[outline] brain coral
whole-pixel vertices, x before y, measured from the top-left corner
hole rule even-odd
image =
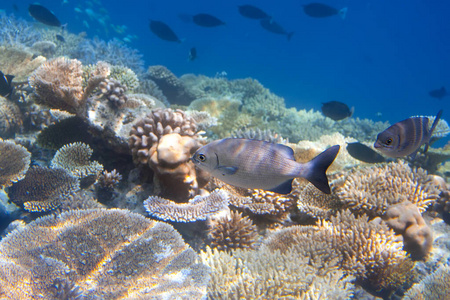
[[[0,188],[9,187],[15,182],[22,179],[29,168],[31,155],[24,146],[18,145],[11,141],[3,141],[0,137]]]
[[[0,295],[12,299],[56,299],[59,294],[70,293],[88,299],[202,299],[206,293],[206,287],[209,280],[209,269],[198,261],[198,256],[182,239],[170,224],[150,220],[126,210],[91,209],[70,211],[61,214],[42,217],[32,222],[22,229],[14,231],[0,242]]]

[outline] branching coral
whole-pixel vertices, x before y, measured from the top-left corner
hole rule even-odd
[[[7,138],[12,136],[22,127],[23,123],[23,117],[19,107],[13,102],[8,100],[0,95],[0,137]]]
[[[187,203],[177,203],[160,197],[154,196],[149,197],[148,199],[144,201],[144,207],[151,216],[164,220],[168,220],[178,222],[194,222],[200,220],[205,220],[208,216],[222,212],[228,208],[228,196],[223,190],[217,190],[206,196],[196,196]]]
[[[420,212],[422,212],[439,197],[439,192],[431,177],[422,169],[411,169],[406,163],[398,162],[385,165],[358,169],[348,175],[343,186],[336,189],[336,193],[344,204],[356,212],[361,213],[365,213],[371,216],[380,216],[384,214],[388,206],[405,201],[409,201],[417,206]]]
[[[8,193],[10,200],[19,206],[23,206],[26,211],[37,212],[48,211],[57,208],[61,202],[61,199],[68,196],[79,189],[79,182],[77,178],[73,177],[66,171],[62,169],[50,169],[36,166],[29,169],[24,179],[15,183],[9,188]]]
[[[264,247],[258,250],[239,249],[229,253],[208,248],[200,254],[203,262],[212,268],[211,281],[208,287],[208,299],[312,299],[349,299],[353,293],[352,276],[346,276],[334,266],[324,265],[320,268],[316,268],[308,263],[308,258],[303,257],[294,252],[281,253],[280,251],[270,251]]]
[[[93,152],[93,151],[87,144],[76,142],[64,146],[57,151],[51,162],[51,168],[55,169],[60,168],[64,169],[69,172],[75,177],[81,180],[85,179],[88,177],[93,177],[95,181],[99,175],[103,170],[103,166],[96,161],[90,161],[90,158]]]
[[[9,187],[14,183],[22,179],[29,168],[31,155],[24,146],[18,145],[11,141],[5,141],[0,138],[0,188]]]
[[[198,262],[198,256],[182,239],[180,235],[168,224],[151,220],[125,210],[114,209],[110,210],[95,209],[91,210],[74,210],[56,216],[48,216],[40,218],[25,227],[10,234],[0,242],[0,295],[12,299],[54,299],[59,286],[68,286],[67,290],[75,290],[84,297],[91,299],[97,298],[108,299],[139,298],[166,299],[200,299],[206,295],[206,287],[209,280],[209,272],[206,266]]]
[[[212,218],[209,223],[209,236],[211,240],[211,247],[224,251],[230,251],[238,249],[242,249],[253,248],[257,240],[258,233],[257,232],[257,228],[248,216],[243,217],[241,213],[233,211],[231,211],[229,216],[227,215],[216,218]]]
[[[106,170],[102,171],[104,172],[98,176],[97,184],[101,187],[104,188],[111,189],[115,187],[122,179],[122,175],[114,169],[110,172]]]

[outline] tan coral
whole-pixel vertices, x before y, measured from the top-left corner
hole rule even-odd
[[[19,206],[23,206],[25,210],[32,212],[40,212],[52,210],[59,206],[63,198],[68,196],[79,189],[79,182],[77,178],[73,177],[66,171],[62,169],[52,169],[36,166],[29,169],[24,179],[13,184],[9,189],[8,194],[12,202]]]
[[[232,251],[238,249],[252,249],[257,241],[257,228],[253,223],[251,219],[247,216],[243,217],[241,213],[235,211],[231,211],[230,215],[211,219],[208,225],[209,229],[209,236],[211,240],[211,247],[224,251]]]
[[[25,177],[25,173],[26,173],[29,167],[31,160],[31,155],[25,147],[16,144],[12,141],[5,141],[0,138],[0,188],[8,187]]]
[[[142,299],[146,298],[159,299],[202,299],[206,294],[206,288],[209,278],[207,267],[200,263],[198,255],[183,241],[181,235],[168,224],[151,220],[125,210],[113,209],[73,210],[56,216],[41,217],[24,228],[13,232],[0,242],[0,294],[10,299],[54,299],[64,291],[79,295],[84,298],[94,299]]]
[[[440,299],[448,299],[450,292],[450,265],[441,265],[437,270],[423,278],[421,281],[413,285],[405,294],[404,300],[417,300]]]
[[[336,193],[344,204],[355,212],[368,214],[370,216],[380,216],[384,214],[388,206],[405,201],[409,201],[417,206],[420,212],[422,212],[439,197],[439,190],[433,182],[433,178],[420,168],[416,169],[412,169],[404,162],[393,162],[382,166],[376,166],[357,169],[349,174],[346,178],[343,186],[336,189]]]
[[[227,193],[221,190],[216,190],[209,195],[201,196],[198,195],[193,198],[187,203],[177,203],[173,201],[156,196],[152,196],[144,201],[144,207],[150,215],[159,219],[177,222],[194,222],[200,220],[205,220],[210,216],[214,214],[219,214],[228,209],[228,197]]]
[[[23,117],[20,108],[13,102],[8,100],[0,95],[0,137],[6,138],[14,136],[15,133],[19,131],[23,124]]]
[[[5,74],[10,74],[15,76],[14,81],[17,82],[26,82],[28,77],[33,71],[46,61],[46,58],[42,56],[35,56],[31,52],[16,48],[12,47],[0,47],[0,53],[3,53],[0,57],[0,70]]]
[[[110,172],[106,170],[103,171],[99,176],[97,182],[98,185],[103,188],[112,189],[122,180],[122,175],[115,169]]]

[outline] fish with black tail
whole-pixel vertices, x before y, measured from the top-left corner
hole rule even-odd
[[[38,4],[30,4],[28,10],[30,15],[36,20],[46,25],[50,26],[61,27],[62,25],[58,18],[49,10],[43,6]]]
[[[354,158],[361,161],[368,163],[381,163],[386,161],[386,159],[378,153],[369,147],[359,142],[355,142],[353,143],[348,143],[346,148],[348,153]]]
[[[434,98],[436,98],[440,100],[446,96],[448,95],[448,94],[444,86],[443,86],[439,89],[431,90],[429,93],[430,96]]]
[[[268,19],[272,18],[269,15],[259,8],[255,6],[251,5],[239,5],[238,8],[239,13],[244,17],[251,19],[258,20],[264,19]]]
[[[331,102],[322,103],[322,107],[321,108],[323,115],[336,121],[338,121],[352,116],[354,112],[354,107],[350,108],[344,103],[343,102],[335,101],[329,101]]]
[[[13,90],[12,83],[12,79],[16,76],[12,75],[4,75],[3,72],[0,71],[0,95],[4,97],[8,97],[12,92]]]
[[[225,22],[222,21],[216,17],[209,14],[201,13],[193,16],[192,19],[195,24],[202,27],[215,27],[223,25],[225,25]]]
[[[260,22],[261,27],[270,32],[275,34],[286,35],[286,36],[289,42],[290,41],[294,33],[295,32],[289,32],[284,29],[281,25],[272,19],[261,19]]]
[[[441,117],[443,111],[441,109],[437,115],[430,129],[429,126],[429,119],[426,117],[412,117],[394,124],[378,135],[374,147],[376,149],[385,155],[392,158],[402,157],[415,154],[420,147],[425,144],[424,152],[427,151],[432,134]]]
[[[181,41],[170,27],[166,24],[160,21],[152,20],[150,20],[150,22],[149,26],[151,31],[160,39],[168,41],[181,43]]]
[[[347,8],[337,9],[328,5],[320,3],[311,3],[303,6],[304,13],[311,17],[318,18],[323,18],[330,17],[336,15],[340,15],[342,19],[345,19],[347,11]]]
[[[234,138],[228,138],[214,141],[198,149],[191,159],[197,167],[209,173],[213,176],[229,184],[239,187],[254,189],[261,189],[271,191],[282,194],[287,194],[291,192],[293,178],[303,177],[324,193],[330,194],[330,189],[326,175],[326,171],[332,163],[339,152],[340,146],[336,145],[329,148],[308,162],[303,164],[295,161],[293,149],[287,146],[258,140]]]

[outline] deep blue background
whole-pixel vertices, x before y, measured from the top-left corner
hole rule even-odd
[[[321,102],[336,100],[355,106],[355,116],[393,122],[399,121],[413,115],[434,115],[440,108],[444,108],[444,118],[450,120],[449,97],[440,101],[429,96],[428,91],[445,85],[450,91],[450,24],[449,20],[450,2],[429,0],[321,1],[337,8],[348,7],[347,18],[343,20],[337,16],[324,19],[315,19],[303,14],[302,5],[311,2],[290,0],[270,1],[235,0],[223,1],[186,1],[182,0],[146,1],[128,0],[78,1],[70,0],[64,5],[62,1],[40,0],[41,4],[54,11],[63,23],[68,23],[68,30],[74,33],[87,31],[89,37],[98,36],[103,39],[122,38],[128,34],[137,35],[137,39],[127,45],[139,49],[148,65],[163,64],[179,76],[186,73],[204,74],[213,77],[217,72],[226,71],[229,79],[251,77],[257,79],[274,93],[285,98],[287,106],[320,110]],[[284,36],[270,33],[262,29],[257,21],[246,19],[238,14],[237,7],[241,4],[253,4],[263,9],[289,31],[296,32],[289,43]],[[215,28],[203,28],[181,21],[177,14],[195,14],[202,12],[211,13],[226,22],[226,26]],[[149,19],[161,20],[170,25],[180,38],[186,40],[181,44],[160,40],[149,31]],[[15,0],[19,10],[17,14],[31,21],[26,11],[28,4]],[[90,8],[98,15],[91,20],[85,13],[75,13],[74,7],[82,9]],[[199,58],[193,62],[187,62],[189,48],[196,46]],[[124,35],[117,34],[110,28],[111,24],[128,26]],[[108,33],[96,20],[105,18]],[[89,22],[89,29],[83,26],[82,20]],[[12,7],[4,7],[9,12],[13,12]],[[378,111],[382,113],[381,118],[375,116]]]

